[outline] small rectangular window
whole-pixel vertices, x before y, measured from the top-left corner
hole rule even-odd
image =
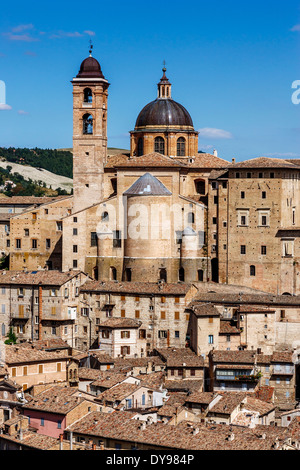
[[[267,253],[267,247],[265,246],[261,246],[261,255],[266,255]]]
[[[93,247],[97,246],[97,241],[98,237],[97,236],[97,232],[91,232],[91,247]]]
[[[121,248],[121,231],[117,230],[115,231],[113,231],[113,247],[116,248]]]

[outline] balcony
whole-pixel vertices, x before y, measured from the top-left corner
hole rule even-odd
[[[283,366],[275,365],[272,370],[271,375],[294,375],[294,370],[295,372],[294,366],[290,365],[281,365]]]
[[[223,381],[223,382],[228,381],[237,382],[235,381],[244,382],[255,382],[259,380],[261,376],[261,373],[255,373],[257,374],[252,373],[248,374],[242,373],[243,374],[239,373],[232,372],[225,375],[221,373],[217,373],[216,376],[216,380],[219,381]]]
[[[19,319],[28,320],[30,316],[30,310],[25,310],[22,312],[16,311],[12,311],[11,314],[11,318],[14,319]]]

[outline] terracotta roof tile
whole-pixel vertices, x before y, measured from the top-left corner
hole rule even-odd
[[[293,169],[295,170],[300,168],[297,164],[294,164],[287,160],[277,158],[260,157],[252,159],[232,164],[229,167],[229,169],[250,168],[274,168]]]
[[[46,285],[53,285],[57,286],[62,285],[74,277],[80,274],[80,271],[74,271],[62,272],[53,270],[45,271],[10,271],[2,270],[0,273],[0,285],[6,284],[15,285],[36,285],[41,284]]]
[[[191,287],[191,284],[181,283],[170,283],[138,282],[134,282],[102,281],[88,281],[80,287],[80,292],[104,292],[134,294],[143,294],[147,295],[151,294],[160,295],[184,295],[188,292]]]

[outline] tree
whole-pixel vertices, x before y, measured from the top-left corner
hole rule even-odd
[[[12,329],[11,327],[6,337],[9,338],[3,343],[11,345],[12,344],[16,344],[17,340],[17,338]]]

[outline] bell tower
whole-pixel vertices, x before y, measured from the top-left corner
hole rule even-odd
[[[85,208],[99,202],[103,199],[103,182],[104,168],[107,158],[107,101],[109,84],[103,74],[99,62],[92,55],[92,46],[90,47],[89,56],[81,64],[78,75],[72,80],[73,90],[73,174],[74,212]]]

